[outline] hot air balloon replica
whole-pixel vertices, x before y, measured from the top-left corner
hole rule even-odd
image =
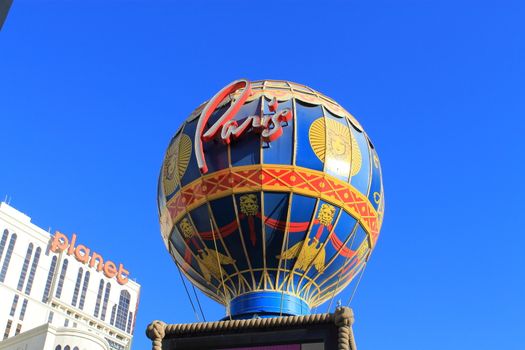
[[[333,100],[306,86],[286,81],[267,80],[257,81],[238,80],[228,85],[194,111],[178,129],[168,146],[160,172],[158,187],[158,206],[163,241],[174,260],[186,277],[206,295],[226,307],[226,319],[242,319],[300,315],[308,315],[312,309],[335,296],[357,276],[365,265],[378,239],[384,212],[384,198],[380,163],[376,150],[362,127],[354,117]]]

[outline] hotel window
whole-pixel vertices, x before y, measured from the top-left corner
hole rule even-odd
[[[53,256],[50,267],[45,287],[44,292],[42,299],[42,302],[47,302],[47,298],[48,299],[51,286],[56,267],[57,260],[57,256]]]
[[[70,346],[68,345],[67,344],[64,348],[64,350],[70,350]]]
[[[125,350],[125,347],[122,345],[111,339],[107,337],[106,336],[105,340],[109,343],[110,347],[110,349],[115,350]]]
[[[16,244],[17,235],[13,234],[11,237],[9,244],[3,264],[0,273],[0,282],[4,282],[9,265],[14,248],[15,242]]]
[[[115,326],[120,329],[124,331],[126,330],[126,327],[131,297],[129,292],[125,290],[123,290],[120,295],[117,312]]]
[[[66,318],[64,322],[64,327],[68,327],[69,323],[69,319]]]
[[[107,281],[106,288],[104,298],[104,300],[102,308],[101,317],[102,320],[105,320],[107,308],[107,306],[110,294],[111,288],[111,284],[108,282]]]
[[[78,299],[78,294],[80,289],[81,279],[82,281],[83,269],[81,268],[79,268],[76,282],[72,299],[72,305],[75,307]]]
[[[19,334],[21,330],[22,325],[21,324],[17,324],[17,326],[15,332],[15,336]]]
[[[4,231],[2,237],[0,241],[0,260],[1,262],[3,252],[5,248],[5,245],[7,241],[8,233],[9,233],[7,229],[5,230]]]
[[[117,305],[115,304],[112,308],[111,316],[110,321],[110,323],[113,327],[115,323],[115,319],[116,309]]]
[[[69,260],[65,259],[62,265],[62,269],[60,275],[58,285],[56,290],[56,294],[55,294],[57,298],[60,298],[62,291],[63,286],[65,277],[67,270],[68,265],[68,261]]]
[[[127,330],[126,328],[127,333],[133,333],[131,332],[131,328],[133,317],[133,312],[129,312],[128,320],[127,325]]]
[[[54,315],[54,312],[52,311],[51,310],[48,316],[48,323],[52,323]]]
[[[39,261],[41,252],[41,248],[39,246],[36,250],[33,260],[25,291],[26,295],[30,295],[36,271]]]
[[[16,294],[13,299],[12,306],[10,312],[10,316],[14,316],[15,312],[16,312],[17,304],[19,300],[19,296],[20,295]]]
[[[31,257],[33,249],[33,245],[34,244],[30,243],[26,252],[25,260],[24,261],[20,275],[18,284],[17,288],[20,292],[21,291],[24,283],[27,272],[28,267]]]
[[[5,330],[3,339],[5,339],[9,337],[9,334],[11,329],[12,321],[10,320],[8,320],[6,325],[6,329]]]
[[[60,345],[57,345],[55,349],[56,350],[62,350]]]
[[[84,306],[86,294],[88,288],[90,277],[90,272],[88,271],[86,271],[84,279],[84,281],[80,298],[79,305],[79,307],[82,311]]]
[[[101,302],[104,285],[104,281],[105,280],[101,279],[99,285],[99,287],[97,295],[96,303],[94,312],[94,316],[97,317],[98,317],[100,309],[100,302]]]
[[[26,299],[24,299],[20,313],[20,318],[19,318],[22,322],[24,319],[27,307],[28,300]]]

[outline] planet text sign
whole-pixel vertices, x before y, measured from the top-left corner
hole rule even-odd
[[[109,260],[105,261],[101,255],[93,251],[81,244],[76,245],[75,247],[77,236],[73,233],[70,241],[67,236],[56,230],[54,237],[52,237],[50,250],[54,252],[65,252],[69,255],[75,257],[77,261],[88,265],[92,268],[96,266],[97,271],[102,271],[106,277],[111,278],[115,277],[119,284],[125,285],[128,281],[129,272],[124,268],[123,264],[119,264],[118,270],[115,263]]]

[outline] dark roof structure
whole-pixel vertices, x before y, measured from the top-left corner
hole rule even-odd
[[[13,0],[0,0],[0,31],[2,28],[10,8],[12,4]]]
[[[310,341],[322,339],[325,345],[325,349],[350,350],[356,350],[352,327],[354,319],[353,311],[346,307],[338,307],[334,313],[314,314],[302,316],[291,316],[267,318],[256,318],[182,324],[166,324],[160,321],[154,321],[147,327],[146,334],[152,341],[152,350],[191,349],[213,349],[231,346],[262,345],[281,344],[285,342]]]

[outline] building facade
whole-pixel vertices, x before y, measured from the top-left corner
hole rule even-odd
[[[108,349],[121,350],[130,349],[134,330],[136,313],[139,302],[140,285],[128,278],[129,273],[121,264],[117,265],[81,244],[74,233],[70,238],[58,231],[53,235],[33,224],[29,217],[5,203],[0,203],[0,341],[0,349],[7,349],[4,344],[16,343],[12,337],[19,339],[34,339],[24,333],[28,331],[44,325],[49,325],[46,329],[54,338],[58,334],[88,334],[92,337],[98,337],[100,344],[106,344]],[[68,345],[72,350],[76,346],[74,342]],[[80,349],[91,347],[79,346]],[[79,341],[86,337],[78,337]],[[65,345],[59,345],[64,349]]]
[[[87,330],[83,330],[78,328],[64,327],[56,327],[47,323],[0,342],[0,349],[5,350],[31,350],[35,349],[42,350],[105,350],[110,349],[110,345],[106,340]]]

